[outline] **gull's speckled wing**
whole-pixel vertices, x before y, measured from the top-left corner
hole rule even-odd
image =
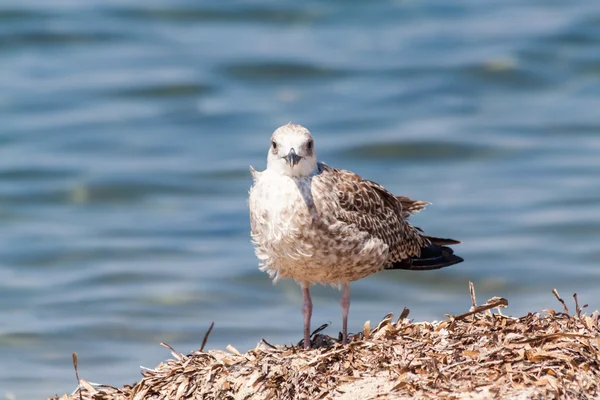
[[[388,245],[389,251],[388,263],[402,262],[421,255],[421,249],[428,246],[430,242],[426,237],[422,236],[418,230],[405,220],[413,212],[421,210],[427,203],[412,200],[406,197],[395,197],[382,186],[374,182],[363,179],[355,173],[349,171],[336,169],[323,164],[319,164],[320,173],[314,177],[331,190],[337,193],[338,205],[336,209],[336,218],[348,224],[353,224],[360,229],[381,240]]]

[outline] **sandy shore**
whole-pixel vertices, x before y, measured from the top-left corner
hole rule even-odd
[[[120,388],[93,384],[82,378],[75,392],[52,399],[251,399],[342,399],[477,398],[598,398],[600,394],[600,331],[598,310],[586,316],[577,304],[571,313],[555,291],[561,311],[547,310],[517,318],[502,315],[500,309],[509,303],[503,298],[494,298],[462,315],[452,316],[441,322],[411,322],[406,309],[397,320],[390,314],[375,326],[365,323],[363,332],[353,337],[349,345],[341,345],[331,338],[317,333],[313,337],[320,347],[309,351],[287,346],[274,346],[264,342],[243,355],[229,345],[226,351],[199,351],[184,355],[170,348],[173,357],[150,370],[142,371],[143,379],[138,383]]]

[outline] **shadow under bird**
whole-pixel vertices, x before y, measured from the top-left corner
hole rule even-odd
[[[250,167],[254,182],[249,194],[249,203],[252,241],[262,270],[268,272],[275,282],[282,278],[292,278],[301,285],[303,294],[304,348],[310,348],[310,327],[312,304],[309,287],[317,283],[344,288],[340,303],[342,310],[342,341],[347,343],[347,323],[350,300],[349,283],[383,270],[429,270],[447,267],[464,261],[447,246],[460,243],[460,241],[427,236],[407,221],[410,215],[423,209],[428,203],[392,194],[379,184],[362,178],[353,172],[333,168],[317,160],[314,141],[309,131],[301,125],[288,124],[279,128],[273,133],[268,153],[266,170],[259,172]]]

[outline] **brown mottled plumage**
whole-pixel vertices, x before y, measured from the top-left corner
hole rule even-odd
[[[353,172],[333,168],[317,161],[313,138],[305,127],[290,124],[279,128],[273,134],[269,151],[267,169],[262,172],[252,171],[254,182],[249,199],[252,239],[263,271],[268,272],[276,281],[282,277],[294,278],[302,287],[304,296],[305,346],[310,347],[309,332],[312,305],[309,292],[310,284],[319,283],[343,286],[344,290],[341,303],[343,312],[343,338],[347,337],[347,316],[349,304],[349,283],[385,269],[427,270],[446,267],[463,261],[447,245],[460,243],[458,241],[425,236],[420,229],[412,226],[407,220],[410,215],[423,209],[428,203],[392,194],[379,184],[362,178]]]
[[[332,168],[320,163],[321,173],[316,175],[314,179],[325,181],[331,190],[337,191],[339,204],[337,211],[337,218],[348,224],[354,224],[361,230],[369,233],[372,237],[380,239],[388,246],[389,252],[384,268],[397,261],[402,261],[412,257],[420,257],[421,249],[429,244],[427,239],[417,230],[407,222],[405,215],[411,211],[403,209],[404,204],[415,205],[424,203],[411,201],[406,197],[399,199],[390,193],[382,186],[374,182],[363,179],[353,172]],[[413,209],[419,209],[420,204]]]

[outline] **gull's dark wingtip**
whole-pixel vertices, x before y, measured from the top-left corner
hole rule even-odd
[[[442,246],[446,246],[453,245],[461,244],[462,242],[458,240],[447,238],[440,238],[428,236],[423,236],[427,239],[432,243],[436,245]]]
[[[432,243],[421,250],[421,257],[415,257],[399,262],[395,262],[385,269],[394,269],[413,270],[417,271],[422,270],[431,270],[445,268],[465,261],[462,257],[455,255],[452,249],[446,246],[437,245]]]

